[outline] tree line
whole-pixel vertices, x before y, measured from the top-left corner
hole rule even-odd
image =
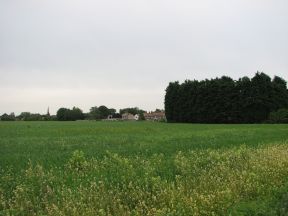
[[[42,115],[38,113],[23,112],[16,117],[14,113],[8,114],[5,113],[0,117],[1,121],[13,121],[17,120],[28,121],[50,121],[54,120],[63,121],[89,120],[99,120],[106,119],[110,114],[112,118],[121,118],[124,113],[139,114],[141,120],[145,120],[143,115],[146,111],[142,110],[137,107],[123,108],[118,112],[113,108],[109,108],[104,105],[102,105],[98,107],[97,106],[91,107],[88,113],[84,113],[81,109],[77,107],[73,107],[72,109],[62,107],[58,109],[56,115],[50,115],[49,111],[47,114]]]
[[[178,82],[170,82],[166,89],[165,100],[165,113],[168,122],[215,123],[249,123],[274,122],[288,122],[288,93],[286,81],[280,77],[276,76],[272,79],[265,73],[257,72],[253,78],[244,77],[234,81],[231,77],[223,76],[220,78],[201,80],[203,81],[193,80],[187,80],[181,84]]]
[[[9,114],[5,113],[1,116],[0,117],[1,121],[14,121],[18,120],[23,121],[42,121],[55,120],[55,116],[51,116],[46,114],[44,115],[42,115],[38,113],[22,112],[20,115],[16,116],[13,111],[12,113]]]
[[[91,107],[89,112],[87,113],[83,113],[81,109],[74,107],[71,109],[64,108],[60,108],[57,112],[56,116],[58,121],[65,121],[86,120],[98,120],[107,119],[109,115],[112,118],[121,118],[123,113],[127,112],[133,114],[133,115],[137,114],[142,115],[145,111],[140,109],[137,107],[128,108],[120,109],[119,113],[116,112],[116,109],[112,108],[109,108],[104,105],[102,105],[98,107],[97,106]]]

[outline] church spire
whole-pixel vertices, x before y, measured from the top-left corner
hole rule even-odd
[[[49,107],[49,105],[47,111],[47,116],[50,116]]]

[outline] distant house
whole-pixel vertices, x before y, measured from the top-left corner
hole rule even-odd
[[[134,115],[129,113],[126,113],[122,114],[122,120],[135,120]]]
[[[148,113],[144,113],[145,120],[156,121],[164,120],[166,117],[165,118],[165,113],[163,112],[150,112]]]

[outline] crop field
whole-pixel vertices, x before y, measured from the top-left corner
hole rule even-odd
[[[76,122],[0,122],[0,215],[129,215],[268,215],[288,215],[288,125],[268,125],[262,124],[244,125],[173,124],[145,122],[112,122],[78,121]]]

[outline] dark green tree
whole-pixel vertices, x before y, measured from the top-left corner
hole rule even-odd
[[[200,81],[194,80],[193,81],[187,80],[181,84],[178,82],[171,82],[166,89],[165,102],[165,113],[168,122],[184,122],[207,123],[252,123],[263,122],[267,120],[270,113],[279,109],[288,107],[288,93],[286,83],[281,77],[275,77],[271,82],[271,78],[267,75],[263,73],[257,72],[251,80],[247,77],[243,77],[237,81],[235,81],[229,77],[225,76],[218,78],[208,80],[208,79]]]
[[[80,120],[84,119],[84,115],[81,109],[77,108],[78,107],[73,107],[72,110],[66,108],[62,108],[58,109],[56,116],[57,116],[57,120],[62,121],[71,121]]]
[[[165,103],[165,114],[168,122],[179,122],[178,113],[179,110],[180,112],[180,108],[176,106],[179,105],[178,99],[183,95],[179,95],[178,91],[180,87],[179,82],[170,82],[167,88],[166,87]]]
[[[102,105],[98,107],[97,106],[93,107],[90,108],[89,117],[91,119],[98,120],[102,119],[106,119],[109,115],[115,116],[117,113],[116,114],[116,109],[112,108],[107,108],[106,106]]]
[[[95,119],[100,119],[100,112],[97,106],[93,107],[91,107],[90,110],[89,114],[89,118],[92,119],[97,120]]]
[[[14,113],[12,113],[9,115],[5,113],[1,116],[0,120],[1,118],[1,121],[15,121],[16,119]]]
[[[77,107],[73,107],[71,111],[70,109],[68,112],[69,120],[75,121],[76,120],[82,120],[84,119],[84,115],[82,110],[81,109]]]
[[[56,116],[58,121],[67,121],[68,119],[67,120],[67,115],[68,109],[66,108],[62,108],[58,109]]]
[[[24,121],[29,119],[31,115],[31,113],[29,112],[21,112],[19,116],[16,117],[20,120],[23,120]]]
[[[100,119],[105,119],[109,116],[107,115],[110,115],[110,111],[106,106],[102,105],[101,106],[100,105],[98,109],[100,114]]]

